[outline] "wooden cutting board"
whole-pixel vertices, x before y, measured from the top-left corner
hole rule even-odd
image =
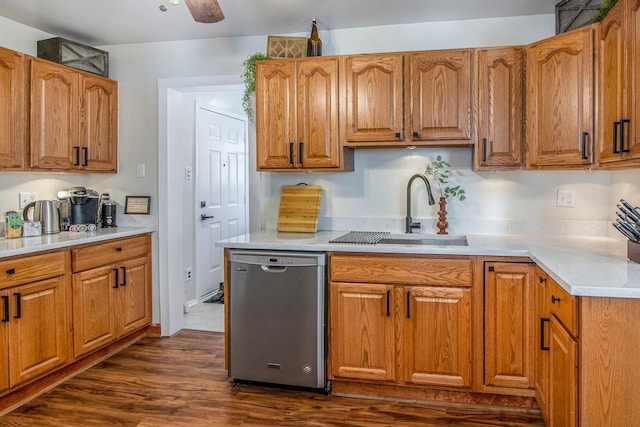
[[[317,232],[317,227],[321,197],[322,187],[318,185],[290,185],[286,186],[282,186],[279,210],[277,230],[285,232]]]

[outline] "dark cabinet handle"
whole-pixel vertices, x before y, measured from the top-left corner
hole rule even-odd
[[[550,318],[541,318],[540,321],[540,350],[544,351],[548,351],[551,349],[547,346],[545,346],[545,323],[548,323],[550,320]]]
[[[620,124],[620,152],[623,153],[627,153],[631,151],[625,147],[625,133],[624,131],[625,127],[625,123],[630,123],[630,119],[623,119],[619,122]]]
[[[390,293],[389,289],[386,293],[386,316],[389,317],[390,317]]]
[[[74,151],[74,161],[73,166],[79,166],[80,164],[80,148],[79,146],[75,146],[73,147]]]
[[[16,315],[12,316],[16,319],[20,319],[21,317],[21,294],[19,293],[14,293],[14,295],[16,299]]]
[[[3,314],[2,322],[8,322],[9,320],[9,297],[6,295],[2,295],[1,298],[3,302],[3,307],[4,307],[3,311],[4,315]]]
[[[581,146],[582,154],[582,158],[583,160],[587,160],[588,159],[587,154],[587,141],[589,134],[588,132],[583,132],[582,137],[582,148]]]
[[[487,160],[487,138],[483,138],[482,140],[483,146],[483,162],[486,162]]]
[[[299,142],[298,159],[300,165],[303,165],[303,158],[304,160],[303,153],[303,142]]]
[[[417,132],[413,132],[413,137],[417,139],[418,137],[419,139],[419,133]]]
[[[622,123],[617,121],[613,123],[613,153],[616,154],[622,153],[621,152],[618,148],[618,128],[619,128],[621,124]]]
[[[7,275],[11,275],[15,274],[15,268],[11,268],[11,269],[6,270]]]
[[[289,145],[289,156],[290,164],[293,165],[294,163],[294,157],[293,159],[294,153],[294,144],[291,142]]]
[[[121,286],[125,286],[127,285],[126,272],[126,267],[123,266],[119,268],[122,270],[122,277],[123,275]]]
[[[560,302],[560,298],[553,295],[551,297],[551,303],[554,304],[557,302]]]
[[[542,284],[547,282],[547,279],[544,277],[539,277],[539,283]]]
[[[410,292],[407,292],[407,319],[410,319]]]
[[[115,272],[115,279],[113,288],[116,289],[119,287],[119,269],[115,268],[111,269]]]
[[[122,247],[117,247],[114,249],[118,252],[122,252]]]
[[[395,134],[395,138],[397,139],[401,139],[401,134],[400,132],[396,132]]]
[[[83,154],[83,166],[87,166],[88,164],[88,147],[84,147],[82,148]]]

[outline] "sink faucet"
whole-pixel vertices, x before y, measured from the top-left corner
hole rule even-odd
[[[405,232],[411,234],[413,229],[419,229],[421,225],[419,222],[413,222],[411,215],[411,187],[414,180],[418,178],[422,179],[425,183],[428,195],[428,205],[434,205],[435,201],[433,197],[429,181],[424,175],[420,174],[414,174],[409,180],[407,186],[407,206],[406,227]]]

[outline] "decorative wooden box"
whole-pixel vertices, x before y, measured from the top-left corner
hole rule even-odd
[[[632,240],[628,240],[628,259],[629,259],[637,263],[640,263],[640,243],[636,243],[631,241]]]
[[[597,14],[601,7],[603,0],[563,0],[556,4],[556,33],[558,34],[584,26],[592,23],[593,17]]]
[[[37,55],[38,57],[102,76],[108,78],[108,52],[104,51],[72,41],[57,37],[52,39],[41,40],[37,42]]]
[[[268,35],[267,50],[267,55],[271,58],[290,58],[307,57],[307,47],[308,39],[305,37],[270,36],[269,36]]]

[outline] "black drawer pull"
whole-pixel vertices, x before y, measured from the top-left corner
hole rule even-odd
[[[73,147],[74,153],[74,161],[73,166],[79,166],[80,164],[80,148],[79,146],[75,146]]]
[[[299,142],[298,159],[299,162],[302,167],[304,159],[303,152],[303,147],[304,143],[303,142]]]
[[[545,346],[545,323],[548,323],[550,320],[550,318],[541,318],[540,321],[540,350],[544,351],[548,351],[551,349],[547,346]]]
[[[88,149],[87,147],[83,147],[82,149],[83,153],[83,166],[88,166]]]
[[[125,286],[127,285],[126,274],[126,267],[120,267],[120,268],[122,271],[123,279],[121,285],[121,286]]]
[[[294,145],[291,141],[289,144],[289,160],[291,165],[295,164],[294,163]]]
[[[3,302],[4,309],[3,310],[4,316],[3,314],[2,322],[9,322],[9,297],[5,295],[4,294],[1,298]]]
[[[554,304],[557,302],[560,302],[560,298],[553,295],[551,297],[551,303]]]
[[[539,283],[542,284],[547,282],[547,279],[544,277],[539,277]]]
[[[6,272],[8,275],[12,275],[15,274],[15,268],[11,268],[11,269],[6,270]]]
[[[410,292],[407,292],[407,319],[410,319],[410,299],[411,297]]]
[[[115,268],[111,269],[115,272],[115,279],[113,288],[116,289],[119,287],[119,269]]]
[[[389,289],[386,293],[386,316],[389,317],[390,317],[390,293]]]
[[[417,132],[413,132],[413,137],[415,138],[419,138],[419,133]]]
[[[14,315],[15,320],[16,319],[20,319],[21,317],[21,294],[19,293],[14,293],[14,295],[16,298],[16,315]]]
[[[486,162],[487,160],[487,138],[483,138],[482,140],[483,148],[483,162]]]
[[[114,249],[117,251],[118,252],[122,252],[122,247],[118,247]]]

